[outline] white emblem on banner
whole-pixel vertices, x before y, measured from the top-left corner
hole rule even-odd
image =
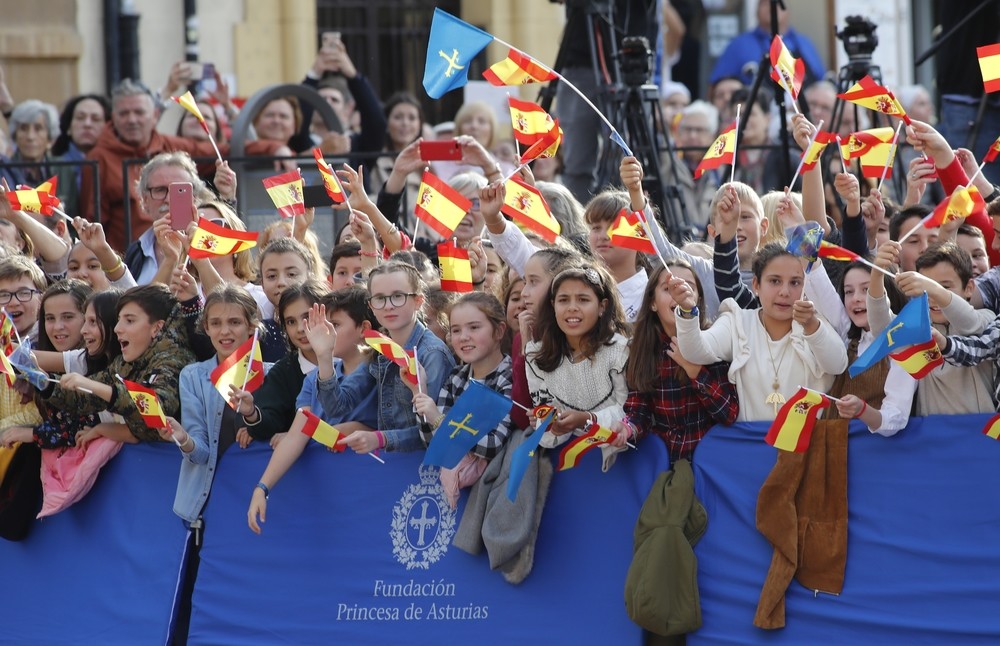
[[[408,569],[427,569],[445,555],[456,530],[456,511],[449,506],[439,481],[439,470],[435,467],[420,465],[419,470],[420,483],[410,485],[393,508],[390,534],[395,558]]]

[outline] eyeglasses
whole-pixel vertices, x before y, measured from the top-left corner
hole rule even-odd
[[[232,228],[228,222],[225,219],[219,218],[209,220],[211,223],[223,228],[228,228],[226,229]]]
[[[379,295],[373,296],[369,298],[369,303],[372,308],[378,310],[384,309],[388,303],[395,307],[400,307],[404,305],[408,297],[418,296],[414,293],[406,293],[398,292],[387,296]]]
[[[167,186],[151,186],[146,188],[146,192],[152,199],[159,200],[164,200],[167,198],[169,187]]]
[[[5,291],[0,291],[0,305],[6,305],[10,303],[12,299],[16,297],[17,301],[24,303],[30,301],[36,294],[40,294],[41,292],[37,290],[26,288],[20,289],[15,292]]]

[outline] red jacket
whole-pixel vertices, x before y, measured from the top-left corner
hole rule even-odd
[[[143,163],[130,164],[128,183],[131,203],[130,212],[132,227],[130,240],[126,240],[124,216],[125,212],[125,190],[122,162],[129,159],[147,159],[164,152],[185,151],[193,157],[214,157],[215,153],[210,142],[165,135],[154,131],[147,147],[132,146],[119,139],[111,123],[108,122],[86,159],[97,161],[100,187],[100,216],[109,244],[117,251],[124,251],[130,242],[138,237],[152,224],[152,220],[142,211],[136,190]],[[91,166],[83,166],[79,201],[81,217],[94,221]],[[247,143],[247,154],[271,155],[284,144],[274,141],[256,141]],[[219,145],[224,154],[228,152],[228,145]]]

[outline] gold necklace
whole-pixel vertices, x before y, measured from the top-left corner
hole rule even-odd
[[[776,365],[770,347],[771,338],[765,327],[761,316],[761,321],[766,337],[766,345],[774,376],[772,387],[773,392],[767,395],[765,399],[765,404],[772,404],[774,408],[775,417],[777,417],[778,411],[781,406],[786,403],[786,399],[779,391],[779,385],[778,369],[783,361],[786,352],[791,343],[786,344],[781,353]]]

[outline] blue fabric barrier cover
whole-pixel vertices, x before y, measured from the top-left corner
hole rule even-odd
[[[174,445],[127,445],[102,470],[90,493],[66,510],[36,522],[24,542],[0,541],[0,560],[5,571],[0,589],[0,620],[3,643],[20,644],[62,643],[85,644],[156,644],[165,642],[187,531],[171,510],[180,459]]]
[[[852,422],[848,453],[848,545],[845,584],[841,596],[815,595],[793,580],[787,592],[786,628],[769,632],[753,627],[753,617],[773,550],[755,528],[756,499],[760,488],[774,464],[777,451],[763,442],[768,424],[749,424],[714,428],[700,444],[695,455],[696,492],[708,510],[709,528],[697,547],[703,628],[688,637],[688,645],[771,643],[778,644],[1000,644],[1000,615],[995,606],[1000,594],[1000,505],[997,500],[1000,483],[1000,443],[981,434],[988,415],[917,417],[894,438],[871,435],[859,422]]]
[[[205,539],[194,593],[190,643],[385,643],[430,644],[555,639],[562,643],[623,644],[641,642],[641,630],[629,621],[624,609],[623,584],[632,553],[632,530],[648,490],[668,460],[662,443],[650,438],[636,451],[623,452],[609,473],[601,473],[599,450],[586,455],[577,468],[554,475],[539,534],[533,571],[520,586],[509,585],[499,572],[491,572],[485,552],[474,557],[451,545],[447,537],[458,525],[466,496],[461,499],[457,512],[447,512],[435,477],[423,484],[417,472],[423,453],[385,454],[386,466],[356,453],[334,454],[314,443],[272,492],[261,537],[247,528],[246,513],[252,490],[272,453],[268,447],[256,444],[221,461],[205,516]]]

